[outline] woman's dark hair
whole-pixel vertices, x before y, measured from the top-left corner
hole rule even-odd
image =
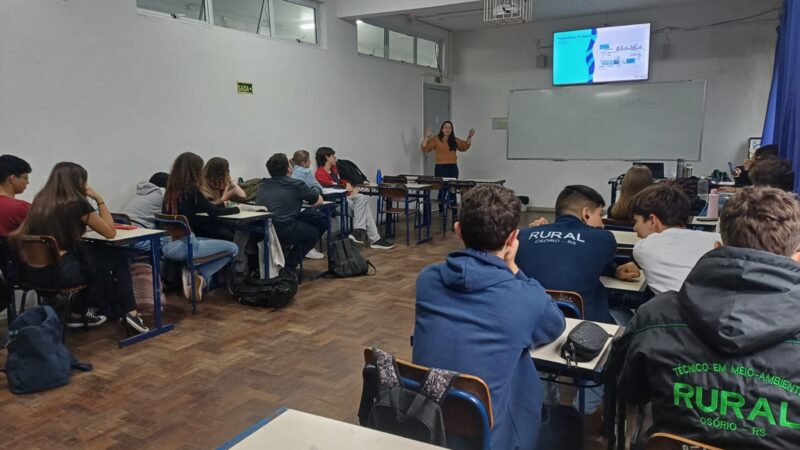
[[[321,147],[317,149],[315,156],[316,162],[318,167],[324,167],[326,163],[328,156],[336,154],[332,148],[328,147]]]
[[[632,220],[631,211],[632,198],[639,192],[653,184],[653,179],[651,170],[647,166],[641,165],[634,165],[625,173],[622,183],[620,197],[607,214],[612,219],[628,221]]]
[[[153,184],[161,188],[166,188],[169,178],[169,174],[163,172],[159,172],[152,175],[149,180],[149,183]]]
[[[459,217],[461,237],[467,247],[480,251],[497,251],[503,248],[506,240],[513,231],[518,227],[521,214],[521,208],[519,200],[510,189],[497,185],[489,184],[479,186],[468,191],[463,197]]]
[[[776,144],[769,144],[758,148],[754,152],[753,156],[753,160],[758,160],[767,157],[779,157],[779,146]]]
[[[164,210],[169,214],[177,214],[177,206],[181,198],[194,191],[200,191],[202,184],[203,159],[199,156],[190,152],[185,152],[178,156],[173,163],[163,200],[164,206]]]
[[[229,163],[226,159],[219,157],[213,157],[207,161],[203,169],[203,178],[205,190],[207,191],[207,196],[211,197],[211,201],[219,200],[225,190],[231,183]]]
[[[86,225],[82,219],[85,212],[93,210],[86,199],[87,171],[81,166],[71,162],[60,162],[54,166],[44,186],[35,197],[31,207],[20,229],[20,234],[43,235],[50,235],[54,237],[62,250],[73,250],[79,243],[86,229]]]
[[[2,155],[0,158],[0,184],[5,183],[6,180],[12,175],[19,177],[27,173],[31,173],[32,169],[28,162],[22,159],[13,155]]]
[[[790,161],[771,156],[758,159],[753,165],[749,173],[753,186],[768,186],[781,189],[785,191],[790,192],[794,190],[794,181],[795,175]]]
[[[450,121],[446,121],[441,124],[440,130],[438,134],[438,138],[442,141],[444,140],[444,136],[443,129],[446,124],[450,124],[451,128],[451,133],[449,136],[447,141],[450,151],[457,151],[457,143],[455,135],[453,123]]]

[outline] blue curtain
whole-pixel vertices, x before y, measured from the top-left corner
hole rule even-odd
[[[771,144],[777,144],[780,149],[780,157],[792,160],[796,178],[795,183],[796,189],[800,190],[800,0],[784,0],[778,32],[772,82],[762,138],[762,145]]]

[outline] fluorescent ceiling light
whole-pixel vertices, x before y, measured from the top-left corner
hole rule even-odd
[[[311,23],[305,23],[300,25],[300,29],[307,30],[311,30],[315,29],[315,24]]]
[[[357,21],[356,19],[356,24],[364,24],[364,22],[362,20],[358,19]]]

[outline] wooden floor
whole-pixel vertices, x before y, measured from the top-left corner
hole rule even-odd
[[[444,240],[439,232],[432,243],[408,247],[402,242],[393,251],[365,250],[365,255],[378,267],[378,276],[353,279],[326,279],[303,283],[294,302],[278,312],[235,304],[223,289],[205,296],[197,315],[193,315],[184,298],[170,292],[165,318],[176,325],[175,331],[124,349],[117,349],[116,341],[124,335],[121,325],[109,324],[87,332],[73,332],[68,335],[68,346],[80,360],[94,364],[94,372],[74,374],[70,385],[40,394],[16,396],[8,392],[5,378],[0,376],[0,449],[113,448],[117,449],[166,448],[214,448],[281,406],[355,423],[361,385],[362,349],[367,346],[378,346],[403,358],[410,358],[409,338],[414,323],[414,289],[416,274],[426,265],[441,261],[447,253],[461,246],[451,232]],[[305,260],[308,274],[323,269],[323,262]],[[0,360],[5,361],[5,350],[0,350]]]

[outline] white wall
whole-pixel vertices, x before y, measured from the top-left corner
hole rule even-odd
[[[685,26],[706,24],[745,16],[779,6],[780,2],[775,0],[751,1],[731,0],[699,6],[643,11],[572,19],[457,33],[453,35],[452,56],[453,115],[456,131],[463,136],[470,127],[478,129],[471,150],[459,156],[462,176],[485,177],[500,175],[508,180],[507,185],[522,195],[532,195],[532,205],[552,207],[558,193],[565,185],[578,183],[592,186],[608,198],[610,191],[607,181],[625,171],[631,163],[619,161],[566,161],[506,160],[506,131],[491,131],[491,118],[507,116],[509,90],[515,89],[551,87],[552,68],[540,69],[535,68],[536,51],[534,41],[539,38],[543,45],[551,45],[554,31],[609,25],[651,22],[654,30],[666,26]],[[674,31],[670,33],[671,51],[669,58],[659,59],[657,46],[665,41],[664,33],[653,36],[651,82],[705,78],[708,82],[701,163],[693,163],[695,174],[706,174],[716,168],[725,169],[727,161],[742,161],[748,138],[761,134],[771,78],[774,53],[776,20],[761,23],[733,25],[695,31]],[[672,163],[667,162],[665,166],[667,174]],[[767,18],[778,17],[775,12]],[[552,50],[545,50],[549,58]]]
[[[395,14],[429,8],[474,3],[474,0],[338,0],[337,14],[341,18],[361,18],[380,15]]]
[[[242,32],[137,14],[135,0],[96,1],[88,0],[5,0],[0,3],[0,153],[14,153],[28,160],[34,168],[31,187],[22,198],[31,199],[41,186],[55,161],[70,160],[84,165],[89,171],[90,183],[103,194],[112,208],[119,208],[133,192],[135,183],[158,171],[168,171],[172,161],[181,151],[193,151],[204,157],[225,156],[231,163],[233,175],[247,177],[266,176],[265,161],[273,153],[332,146],[342,158],[355,160],[369,177],[380,167],[385,174],[421,171],[422,160],[418,147],[421,134],[423,69],[357,55],[355,25],[336,18],[336,1],[324,2],[325,49],[264,38]],[[236,95],[236,81],[254,82],[255,96]]]

